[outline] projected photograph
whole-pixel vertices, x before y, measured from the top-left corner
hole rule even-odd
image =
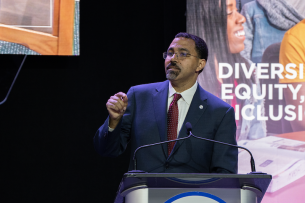
[[[80,4],[79,0],[0,0],[0,54],[15,54],[38,55],[80,55],[79,38],[79,30]]]
[[[271,174],[273,177],[262,203],[281,203],[288,202],[300,203],[305,200],[297,197],[305,190],[305,76],[304,68],[305,58],[305,1],[270,0],[246,0],[242,1],[236,0],[187,0],[187,32],[201,37],[206,41],[209,48],[209,58],[203,71],[198,77],[198,81],[203,88],[209,91],[234,107],[237,128],[236,137],[238,144],[251,150],[255,159],[257,171]],[[238,174],[245,174],[251,171],[249,164],[250,157],[247,153],[241,150],[239,156]]]

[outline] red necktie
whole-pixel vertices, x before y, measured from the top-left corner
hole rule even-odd
[[[174,98],[169,107],[168,113],[167,116],[167,140],[172,140],[177,139],[178,118],[179,113],[177,101],[181,98],[181,95],[179,94],[174,94]],[[168,156],[169,156],[175,144],[175,142],[172,142],[168,143]]]

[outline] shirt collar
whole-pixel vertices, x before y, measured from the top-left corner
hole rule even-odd
[[[194,85],[190,88],[186,90],[181,93],[179,93],[187,104],[190,105],[194,95],[197,89],[198,84],[197,80]],[[172,86],[170,81],[169,83],[169,93],[168,98],[172,97],[176,92],[176,91]]]

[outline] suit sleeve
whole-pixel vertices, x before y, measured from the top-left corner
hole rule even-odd
[[[131,136],[131,132],[133,117],[134,107],[135,105],[133,88],[132,88],[128,91],[127,95],[128,99],[128,105],[124,115],[119,123],[116,127],[112,132],[108,131],[109,116],[104,123],[98,130],[95,135],[93,139],[94,147],[95,149],[100,155],[108,157],[116,157],[123,153],[125,150],[129,141]]]
[[[212,159],[211,167],[210,169],[211,173],[237,173],[238,155],[238,149],[234,147],[215,143],[214,145]],[[236,145],[236,132],[235,113],[233,107],[230,107],[225,114],[219,126],[214,138],[215,140],[231,144]]]

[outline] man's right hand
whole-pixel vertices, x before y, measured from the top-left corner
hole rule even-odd
[[[113,129],[117,126],[120,121],[120,120],[125,112],[126,109],[128,104],[128,98],[126,94],[122,92],[120,92],[110,97],[106,104],[107,109],[109,113],[109,127]]]

